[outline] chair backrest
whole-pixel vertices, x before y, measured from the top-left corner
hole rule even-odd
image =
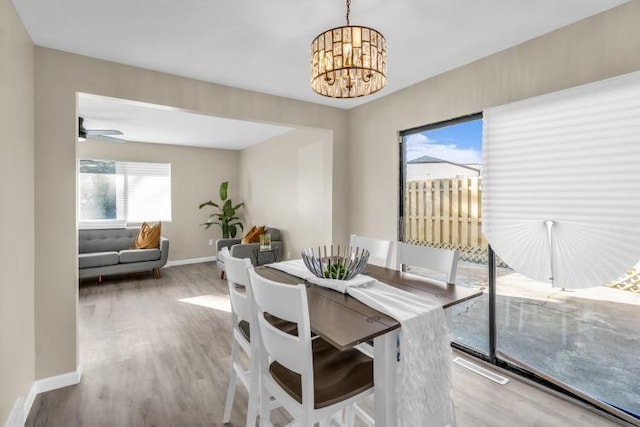
[[[266,233],[270,234],[272,242],[279,241],[281,241],[281,233],[279,229],[277,228],[265,227],[265,233]]]
[[[350,240],[350,245],[353,247],[358,247],[366,249],[369,251],[371,257],[380,259],[384,261],[384,266],[388,268],[393,268],[392,257],[392,250],[394,246],[394,243],[390,241],[360,236],[352,233]]]
[[[292,285],[280,283],[266,279],[257,274],[252,266],[248,268],[257,317],[258,328],[260,333],[261,358],[265,363],[261,363],[261,369],[264,375],[269,369],[269,361],[274,361],[290,370],[300,374],[302,378],[302,387],[303,405],[314,403],[313,382],[313,366],[311,336],[306,286],[302,284]],[[266,313],[281,319],[297,324],[298,336],[283,331],[272,325],[265,316]]]
[[[254,316],[253,309],[253,302],[251,296],[250,280],[248,274],[247,267],[251,265],[250,260],[237,258],[231,256],[228,248],[225,247],[219,252],[225,265],[226,274],[231,302],[232,312],[235,329],[240,321],[245,321],[252,325]],[[241,292],[237,285],[244,287],[244,292]]]
[[[458,250],[451,250],[414,245],[398,241],[396,250],[397,254],[396,261],[396,269],[401,270],[403,265],[409,265],[424,268],[445,274],[446,278],[445,281],[449,284],[455,284],[459,254]]]

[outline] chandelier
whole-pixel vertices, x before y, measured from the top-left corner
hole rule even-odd
[[[355,98],[372,94],[382,89],[386,84],[386,39],[377,31],[367,27],[350,25],[349,18],[351,0],[346,0],[346,26],[330,29],[317,36],[311,44],[311,87],[317,93],[324,96],[335,98]]]

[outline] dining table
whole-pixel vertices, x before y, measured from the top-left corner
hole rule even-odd
[[[401,327],[400,322],[370,307],[350,296],[331,289],[309,283],[302,279],[266,265],[257,267],[255,271],[261,276],[281,283],[294,284],[304,283],[307,287],[308,306],[311,330],[338,349],[344,351],[362,343],[373,341],[374,346],[374,416],[376,424],[387,427],[397,427],[396,377],[397,351],[397,334]],[[442,308],[448,312],[451,307],[482,295],[481,290],[448,284],[437,280],[412,273],[368,264],[362,273],[390,286],[403,290]]]

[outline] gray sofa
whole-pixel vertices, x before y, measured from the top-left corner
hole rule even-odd
[[[169,240],[163,237],[160,238],[160,249],[131,249],[140,228],[118,228],[116,229],[105,229],[79,230],[79,278],[97,277],[100,282],[103,275],[148,271],[153,271],[155,278],[160,278],[160,268],[167,263],[169,248]]]
[[[251,243],[243,244],[241,243],[242,239],[240,237],[235,239],[218,239],[216,242],[216,255],[224,247],[230,248],[229,249],[231,256],[238,258],[246,258],[250,259],[252,264],[256,266],[256,262],[254,250],[260,246],[260,243]],[[271,235],[271,248],[278,248],[276,261],[281,261],[283,257],[283,243],[281,239],[281,234],[279,229],[266,227],[264,232]],[[217,264],[221,272],[221,278],[224,279],[225,271],[224,264],[221,260],[221,258],[218,254],[217,259]],[[265,257],[261,254],[258,254],[261,263],[269,262],[273,262],[271,258]]]

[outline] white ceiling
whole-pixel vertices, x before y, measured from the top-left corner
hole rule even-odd
[[[309,46],[312,39],[324,30],[344,24],[345,0],[12,0],[34,44],[98,58],[250,90],[347,109],[386,95],[438,74],[468,63],[625,2],[625,0],[419,0],[352,0],[351,23],[375,27],[385,35],[388,45],[388,86],[376,95],[353,100],[334,100],[313,93],[309,86]],[[125,140],[221,148],[240,149],[290,131],[292,128],[211,117],[170,108],[82,94],[79,98],[78,113],[85,118],[86,129],[115,129],[123,131]]]
[[[309,45],[313,38],[324,30],[345,24],[345,0],[27,0],[12,0],[35,44],[98,58],[260,92],[343,108],[349,108],[391,93],[443,72],[460,66],[623,3],[625,0],[404,0],[353,0],[351,22],[376,28],[385,35],[388,45],[388,86],[376,95],[356,100],[334,100],[314,94],[309,86]]]
[[[121,131],[124,135],[116,137],[128,141],[203,147],[209,148],[242,149],[290,131],[294,128],[222,118],[193,113],[173,108],[93,95],[79,94],[77,110],[79,116],[84,118],[84,126],[87,130],[112,129]]]

